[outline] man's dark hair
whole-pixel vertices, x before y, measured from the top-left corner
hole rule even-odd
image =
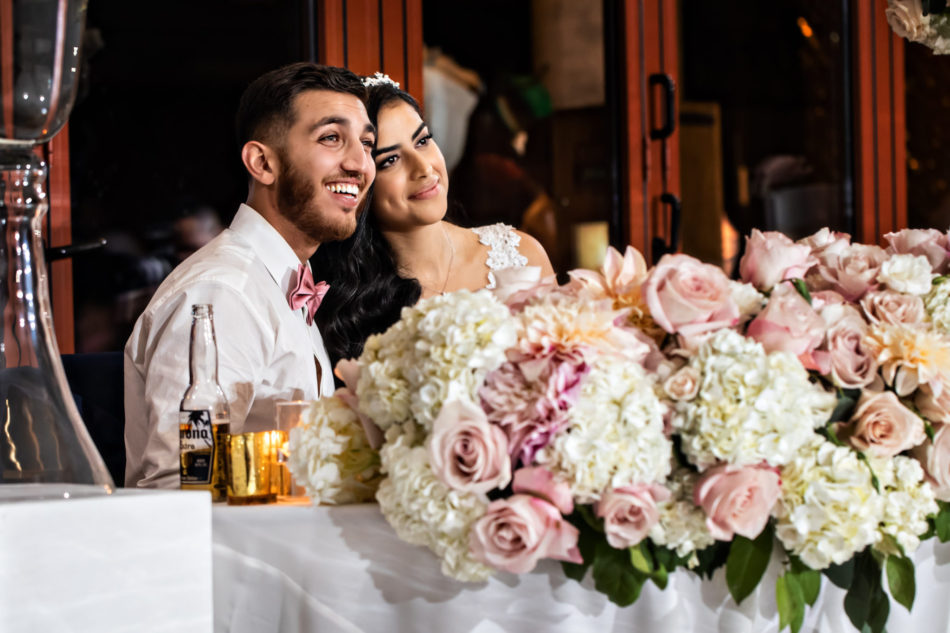
[[[251,140],[274,143],[276,137],[286,132],[295,122],[294,100],[297,95],[310,90],[324,90],[354,95],[366,104],[367,92],[359,77],[347,69],[306,62],[299,62],[270,71],[254,80],[245,90],[240,100],[236,117],[236,134],[239,149]]]

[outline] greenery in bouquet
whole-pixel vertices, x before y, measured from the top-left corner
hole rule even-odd
[[[899,36],[911,41],[926,45],[937,54],[950,54],[950,10],[947,0],[888,0],[888,7],[884,12],[893,31]]]
[[[530,269],[499,271],[495,291],[459,292],[420,301],[384,334],[370,338],[360,359],[346,367],[348,389],[339,392],[371,429],[379,427],[381,481],[377,495],[382,512],[403,540],[428,547],[441,559],[443,573],[463,581],[480,581],[499,571],[525,574],[544,558],[560,559],[568,576],[580,580],[591,574],[595,587],[621,606],[635,601],[646,582],[665,588],[670,574],[679,568],[708,577],[722,568],[733,598],[740,603],[757,589],[771,560],[782,566],[775,590],[781,625],[797,632],[820,592],[823,577],[846,590],[845,610],[858,630],[882,631],[893,599],[910,609],[916,591],[912,554],[925,538],[950,539],[950,286],[945,277],[950,261],[948,236],[937,231],[907,230],[886,235],[887,248],[850,242],[849,236],[824,230],[796,243],[782,234],[753,231],[740,264],[741,281],[730,281],[722,270],[682,254],[666,255],[650,270],[635,249],[609,250],[601,271],[571,271],[571,282],[560,286]]]

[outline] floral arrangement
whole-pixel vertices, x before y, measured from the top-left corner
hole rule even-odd
[[[888,7],[885,11],[886,18],[892,29],[897,35],[910,41],[923,44],[931,48],[937,54],[950,54],[950,9],[947,0],[888,0]]]
[[[935,230],[906,230],[886,235],[887,248],[851,242],[849,236],[824,229],[796,243],[780,233],[753,231],[740,264],[740,281],[731,281],[721,269],[682,254],[665,255],[650,269],[636,250],[609,250],[601,271],[575,270],[563,286],[529,268],[500,271],[495,291],[459,292],[427,299],[403,310],[399,323],[368,340],[361,358],[337,366],[348,387],[314,411],[321,420],[291,439],[292,446],[310,446],[294,462],[314,491],[348,488],[327,483],[326,466],[341,476],[372,480],[371,457],[340,464],[341,444],[367,456],[367,444],[379,449],[377,501],[401,539],[430,548],[441,560],[444,574],[465,581],[482,581],[498,570],[526,573],[542,558],[560,559],[567,575],[580,581],[590,572],[596,588],[620,605],[633,603],[647,581],[665,588],[669,574],[680,568],[706,577],[722,566],[731,594],[738,604],[759,585],[777,543],[784,555],[775,589],[781,627],[797,631],[820,592],[822,577],[846,590],[845,609],[857,630],[883,631],[893,599],[910,610],[916,589],[912,554],[924,538],[950,539],[950,270],[950,237]]]

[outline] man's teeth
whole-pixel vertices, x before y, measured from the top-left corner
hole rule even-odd
[[[353,195],[353,196],[357,196],[359,192],[359,186],[355,184],[335,183],[326,185],[326,188],[333,193]]]

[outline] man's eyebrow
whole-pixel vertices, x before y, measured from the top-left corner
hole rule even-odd
[[[341,116],[331,115],[322,118],[310,125],[307,133],[311,133],[321,127],[332,124],[345,124],[349,121]]]
[[[374,158],[380,155],[393,150],[398,149],[399,144],[394,145],[383,148],[379,148],[372,151],[372,157]],[[415,139],[427,125],[426,122],[423,121],[420,125],[414,132],[411,138]]]

